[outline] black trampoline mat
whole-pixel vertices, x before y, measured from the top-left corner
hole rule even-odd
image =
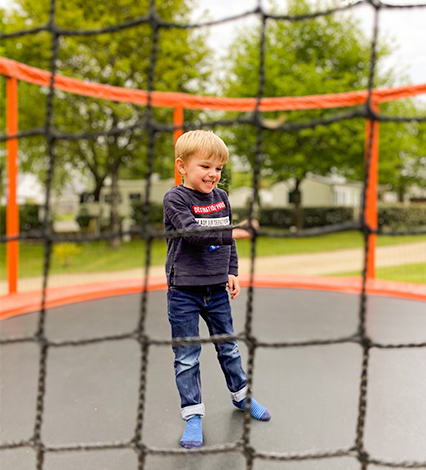
[[[250,443],[257,452],[295,453],[324,452],[349,448],[355,445],[362,352],[360,344],[347,342],[340,344],[279,348],[260,348],[256,349],[252,396],[271,410],[272,419],[268,422],[251,421]],[[47,447],[130,441],[135,431],[141,354],[140,345],[133,338],[78,346],[52,347],[48,350],[45,403],[42,427],[42,441]],[[369,360],[365,447],[370,457],[388,461],[426,461],[426,348],[381,349],[372,347]],[[354,335],[358,326],[360,295],[321,291],[255,288],[253,333],[260,342],[306,341],[334,339]],[[34,342],[2,345],[1,364],[1,443],[27,441],[33,434],[36,406],[39,348]],[[57,307],[46,312],[45,335],[51,341],[68,341],[122,334],[136,330],[142,295],[134,294]],[[149,346],[148,371],[142,442],[150,447],[178,449],[185,422],[181,420],[178,394],[174,383],[173,354],[170,346]],[[233,407],[212,344],[205,344],[200,358],[203,393],[206,415],[203,421],[204,445],[211,446],[235,442],[242,437],[243,414]],[[372,296],[367,299],[367,332],[373,342],[385,344],[426,342],[426,306],[424,302]],[[134,470],[138,468],[137,455],[131,448],[110,450],[67,452],[49,452],[45,454],[43,470]],[[148,455],[145,464],[145,470],[242,470],[246,468],[245,456],[238,451],[211,455],[196,455],[186,451],[181,455],[170,456]],[[292,462],[255,460],[253,470],[359,470],[359,462],[350,456]],[[157,291],[148,293],[146,332],[151,338],[170,340],[170,331],[166,310],[166,292]],[[34,470],[36,466],[35,452],[28,447],[0,451],[1,470]],[[8,319],[1,323],[1,338],[16,338],[34,334],[39,316],[35,313]],[[248,289],[243,289],[239,298],[232,301],[235,332],[243,332]],[[242,358],[247,361],[247,347],[240,341]],[[208,337],[207,329],[201,319],[201,336]],[[380,468],[369,464],[369,470]]]

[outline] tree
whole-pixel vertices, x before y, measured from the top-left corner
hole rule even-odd
[[[356,21],[349,16],[339,16],[335,14],[297,21],[268,20],[265,41],[265,78],[263,96],[300,96],[333,93],[366,89],[368,82],[370,55],[370,42],[365,37]],[[363,160],[365,119],[358,118],[334,123],[330,125],[294,131],[262,130],[262,175],[274,180],[293,179],[295,183],[293,194],[298,216],[295,224],[301,229],[302,218],[301,213],[300,184],[309,173],[324,175],[335,173],[354,179],[363,177]],[[240,31],[231,47],[226,78],[223,84],[223,95],[239,97],[257,96],[259,84],[259,52],[260,30]],[[252,163],[256,137],[252,125],[233,129],[232,147],[234,151],[243,161]],[[279,124],[306,121],[316,118],[324,118],[337,113],[337,109],[264,113],[263,118]],[[389,72],[380,72],[380,61],[390,52],[383,44],[378,51],[378,66],[376,70],[375,86],[389,86],[396,78]],[[287,15],[302,15],[313,11],[311,3],[306,0],[289,0]],[[317,5],[315,11],[320,11]]]
[[[118,180],[123,174],[132,177],[145,177],[147,172],[148,135],[142,124],[147,115],[147,108],[56,92],[54,104],[54,127],[61,132],[87,134],[99,133],[96,138],[58,141],[55,146],[56,176],[67,176],[73,167],[92,175],[95,197],[97,200],[107,177],[111,179],[111,230],[119,231],[118,202]],[[153,33],[150,24],[143,24],[112,33],[86,36],[61,36],[57,72],[74,78],[123,87],[138,89],[148,89]],[[191,30],[176,28],[162,28],[159,35],[156,66],[154,73],[154,90],[190,92],[194,86],[202,90],[207,74],[208,50],[201,35]],[[56,20],[59,27],[69,30],[95,29],[121,23],[148,13],[148,0],[137,2],[131,0],[98,2],[94,0],[58,0]],[[1,52],[5,56],[45,69],[49,69],[51,40],[48,32],[6,41]],[[45,125],[45,100],[41,100],[46,91],[23,83],[20,90],[21,129]],[[11,12],[6,22],[6,31],[47,23],[48,6],[35,0],[18,0],[19,9]],[[23,139],[21,148],[26,157],[23,166],[38,172],[46,171],[46,144],[43,139]],[[157,2],[157,13],[163,20],[185,22],[189,17],[191,0],[169,0],[165,2]],[[154,162],[154,170],[164,175],[173,168],[173,142],[170,134],[159,135],[155,142],[158,157]],[[171,110],[153,110],[153,116],[157,121],[171,123]],[[122,132],[104,135],[114,129],[128,129]],[[117,237],[111,244],[116,247],[120,244]]]
[[[426,123],[413,120],[408,122],[381,122],[380,127],[380,145],[379,149],[380,161],[379,183],[387,185],[398,194],[398,200],[403,203],[406,194],[413,185],[417,185],[421,187],[426,187]],[[425,115],[425,107],[420,105],[413,100],[407,100],[403,102],[391,102],[381,106],[381,111],[389,115],[408,116]]]

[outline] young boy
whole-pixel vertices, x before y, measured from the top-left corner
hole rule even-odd
[[[252,235],[241,227],[221,232],[199,233],[167,239],[168,246],[166,268],[168,287],[168,316],[172,331],[172,338],[199,337],[199,315],[206,322],[210,335],[234,334],[232,319],[227,287],[233,300],[240,294],[238,277],[238,261],[235,242],[235,238],[248,238]],[[211,131],[196,130],[184,133],[178,140],[175,147],[176,165],[185,182],[171,189],[164,197],[164,222],[166,231],[187,230],[203,227],[225,227],[232,224],[232,213],[226,193],[216,187],[220,180],[222,170],[229,157],[228,150],[223,141]],[[176,384],[181,398],[181,416],[186,422],[186,427],[180,442],[184,448],[202,447],[203,443],[201,420],[205,413],[202,401],[199,364],[200,344],[173,346]],[[217,355],[234,405],[241,410],[245,409],[247,390],[247,378],[242,366],[237,340],[215,344]],[[251,414],[255,419],[266,421],[270,419],[269,411],[251,398]]]

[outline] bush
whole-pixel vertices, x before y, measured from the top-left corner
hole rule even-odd
[[[302,209],[303,213],[303,220],[304,228],[320,227],[354,220],[354,209],[350,207],[310,207]],[[287,229],[294,225],[295,217],[295,208],[279,208],[269,209],[265,208],[260,210],[259,220],[260,226],[286,228]],[[249,211],[245,207],[244,209],[237,209],[233,210],[234,222],[238,223],[247,218]]]
[[[162,229],[163,223],[163,204],[151,202],[150,205],[149,212],[148,216],[149,224],[153,225],[158,226]],[[142,223],[143,219],[144,208],[145,206],[144,202],[136,202],[132,204],[132,219],[139,227]]]
[[[77,223],[79,224],[80,228],[87,228],[89,225],[90,221],[92,218],[89,214],[87,209],[85,208],[81,208],[76,219]]]
[[[393,230],[405,230],[418,228],[426,225],[426,204],[413,205],[407,206],[403,205],[379,206],[378,213],[378,221],[379,227],[385,229],[387,228]]]
[[[67,242],[61,243],[54,245],[53,250],[53,254],[59,261],[62,267],[67,267],[71,265],[71,260],[72,256],[81,253],[82,250],[83,249],[74,243]]]
[[[19,206],[19,226],[21,232],[26,232],[32,230],[37,229],[41,227],[42,223],[39,219],[39,206],[34,204],[25,204]],[[3,236],[6,232],[6,206],[0,206],[0,232]]]
[[[0,234],[4,235],[6,232],[6,207],[4,206],[0,206]]]
[[[312,207],[304,209],[304,227],[306,228],[326,226],[327,225],[339,224],[352,221],[354,220],[354,208],[350,207]]]
[[[260,212],[259,222],[261,226],[279,227],[283,227],[288,228],[294,224],[294,209],[281,208],[283,209],[262,209]]]
[[[393,205],[379,206],[378,211],[378,224],[380,228],[392,230],[407,230],[414,229],[426,226],[426,204],[420,204],[418,205]],[[354,220],[355,216],[355,212],[354,208],[348,207],[309,207],[303,209],[303,216],[304,228],[320,227]],[[258,219],[261,226],[277,227],[287,229],[294,225],[294,216],[295,212],[294,208],[279,208],[275,209],[261,209]],[[238,223],[248,218],[249,212],[246,208],[233,209],[234,223]]]

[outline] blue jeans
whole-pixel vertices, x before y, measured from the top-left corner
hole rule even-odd
[[[213,286],[181,287],[170,286],[167,293],[168,305],[168,316],[172,332],[172,338],[199,337],[199,315],[206,322],[210,335],[234,334],[230,303],[227,290],[223,284]],[[188,419],[195,414],[204,415],[204,406],[201,399],[201,388],[199,362],[199,357],[201,350],[201,344],[191,344],[193,345],[173,346],[175,357],[174,364],[176,384],[181,398],[181,413],[183,419]],[[223,343],[214,343],[218,359],[225,377],[226,383],[232,397],[238,400],[244,398],[246,391],[247,378],[242,366],[241,357],[236,339]]]

